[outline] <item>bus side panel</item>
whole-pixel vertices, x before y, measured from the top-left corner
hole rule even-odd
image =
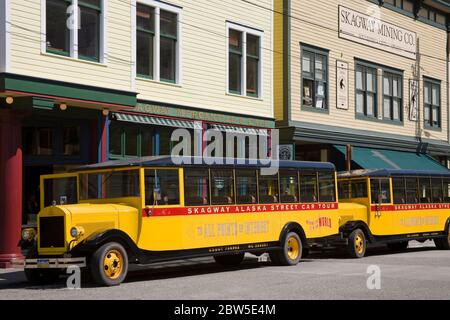
[[[427,210],[399,210],[387,212],[392,216],[393,222],[390,228],[386,228],[386,234],[396,235],[399,234],[409,234],[435,232],[443,232],[447,220],[450,215],[450,210],[446,209],[429,209]]]

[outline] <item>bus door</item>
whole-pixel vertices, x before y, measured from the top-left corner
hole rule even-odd
[[[371,206],[370,207],[369,227],[373,235],[386,235],[391,234],[392,222],[393,207],[390,178],[370,178],[369,190]]]

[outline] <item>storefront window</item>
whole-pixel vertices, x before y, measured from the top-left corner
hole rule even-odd
[[[23,131],[23,139],[24,151],[25,155],[38,156],[49,155],[53,155],[53,132],[52,128],[38,128],[26,127]]]
[[[63,151],[64,155],[71,156],[80,155],[80,127],[67,127],[63,129]]]

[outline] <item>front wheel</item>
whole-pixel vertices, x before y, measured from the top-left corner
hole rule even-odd
[[[241,264],[244,259],[245,254],[244,253],[240,253],[238,254],[226,255],[222,255],[214,256],[215,261],[219,264],[226,267],[239,266],[237,265]]]
[[[442,238],[434,239],[435,244],[437,248],[437,249],[442,250],[450,250],[450,233],[449,233],[446,238]]]
[[[112,242],[104,245],[97,249],[91,258],[90,267],[93,280],[98,284],[102,286],[115,286],[119,285],[124,281],[128,271],[128,257],[125,249],[121,244]]]
[[[347,247],[347,251],[351,258],[360,258],[364,257],[366,250],[366,245],[367,243],[366,238],[364,232],[360,229],[356,229],[350,234],[348,238],[349,242]]]
[[[271,261],[276,265],[287,266],[292,266],[297,265],[300,261],[302,254],[303,249],[302,242],[300,238],[297,233],[291,232],[285,237],[284,243],[282,243],[282,248],[275,251],[269,253]]]

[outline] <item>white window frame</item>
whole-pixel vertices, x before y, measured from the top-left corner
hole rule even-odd
[[[108,0],[100,0],[100,4],[102,9],[100,17],[99,52],[99,63],[103,64],[107,64],[107,20]],[[47,45],[46,36],[47,32],[46,27],[46,0],[41,0],[41,53],[47,55],[52,55],[59,56],[47,51]],[[79,59],[78,52],[78,29],[70,30],[70,58],[75,59],[82,61],[88,61],[86,60]],[[78,25],[81,23],[79,21],[80,13],[78,5],[78,0],[71,0],[75,12],[73,13],[74,25]]]
[[[10,25],[11,27],[10,20],[10,5],[9,0],[0,1],[0,72],[8,72],[10,63]]]
[[[145,79],[145,80],[171,84],[168,82],[161,81],[160,72],[160,11],[163,10],[176,14],[178,18],[177,29],[176,59],[175,74],[175,85],[182,85],[182,36],[181,38],[182,30],[182,8],[174,5],[154,0],[131,0],[132,11],[132,56],[133,64],[132,73],[132,79]],[[155,27],[153,67],[153,72],[154,74],[151,80],[139,77],[137,74],[137,20],[136,16],[137,12],[137,3],[151,7],[155,9]]]
[[[226,57],[227,61],[226,63],[227,67],[226,82],[227,93],[231,95],[241,96],[250,98],[261,99],[263,96],[263,54],[262,49],[264,46],[264,32],[256,29],[244,26],[243,25],[227,21],[226,24],[226,45],[227,51]],[[242,41],[243,45],[243,57],[241,63],[241,68],[242,72],[241,79],[241,94],[237,94],[233,92],[230,92],[229,83],[229,37],[230,29],[242,32],[243,37]],[[259,74],[258,83],[258,94],[256,97],[248,96],[247,93],[247,34],[259,37],[260,41],[259,56],[259,63],[258,70]]]

